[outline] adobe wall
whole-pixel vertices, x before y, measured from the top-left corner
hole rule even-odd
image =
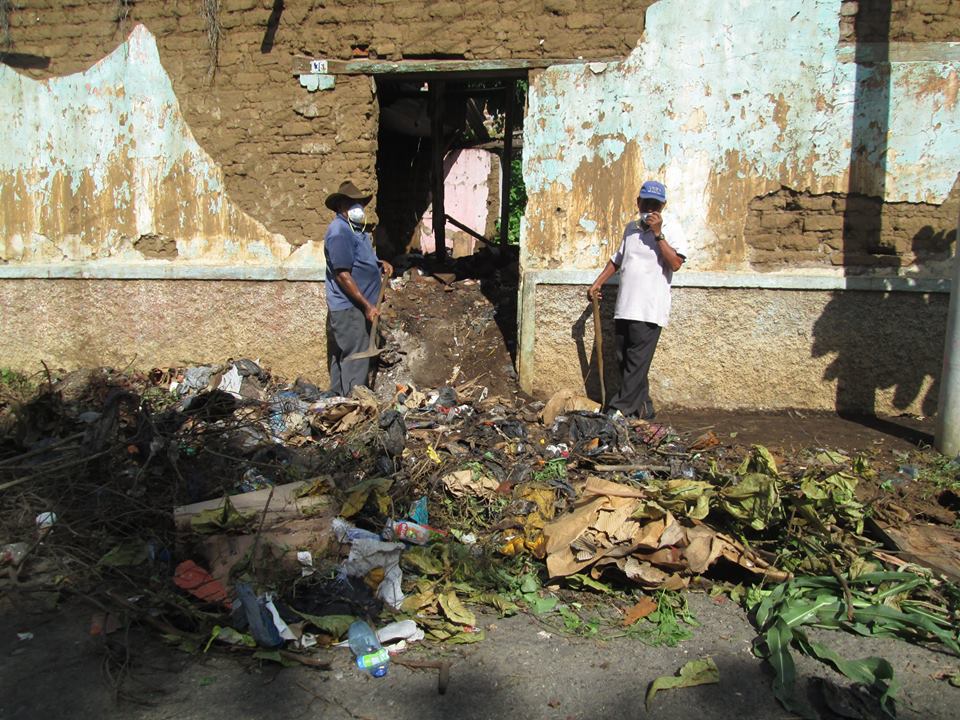
[[[82,71],[115,50],[135,23],[142,23],[156,38],[162,64],[171,80],[184,117],[198,143],[222,170],[227,192],[239,209],[261,222],[269,232],[282,235],[294,248],[321,237],[328,221],[322,200],[346,177],[375,193],[378,109],[371,78],[339,76],[334,91],[307,93],[292,73],[294,56],[348,59],[360,55],[390,59],[440,57],[469,59],[623,57],[633,48],[643,29],[644,9],[652,0],[609,0],[487,0],[480,2],[386,1],[381,2],[286,0],[272,43],[265,53],[273,0],[220,0],[222,37],[214,77],[208,77],[211,55],[200,0],[138,0],[121,19],[117,0],[18,0],[9,19],[12,52],[49,57],[49,68],[23,71],[37,80]]]

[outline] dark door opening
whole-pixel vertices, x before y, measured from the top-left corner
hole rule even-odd
[[[527,84],[524,78],[412,79],[381,76],[377,78],[380,118],[377,170],[379,187],[377,205],[381,232],[378,242],[397,253],[418,252],[428,255],[461,257],[471,255],[478,247],[518,245],[519,223],[525,203],[520,165],[522,154],[523,115]],[[501,231],[503,210],[500,197],[506,184],[508,199],[507,231]],[[447,223],[434,220],[433,204],[442,205]],[[437,244],[432,233],[435,225],[441,225],[446,242]],[[441,173],[446,182],[436,183]]]
[[[378,189],[376,207],[379,223],[374,234],[380,256],[394,258],[398,274],[415,267],[422,275],[438,279],[443,293],[479,292],[480,298],[470,306],[481,315],[488,313],[499,333],[511,375],[516,352],[519,239],[519,223],[526,201],[521,171],[523,123],[527,85],[525,74],[500,77],[466,72],[458,77],[380,76],[376,78],[380,109],[377,167]],[[443,350],[428,360],[438,366],[436,376],[462,362],[461,353]],[[454,295],[445,295],[432,316],[472,312],[454,301]],[[449,340],[456,348],[463,339],[453,333]],[[480,307],[482,299],[491,307]],[[417,312],[410,305],[404,311]]]

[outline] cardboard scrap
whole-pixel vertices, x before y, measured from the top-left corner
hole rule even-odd
[[[299,495],[311,486],[309,482],[297,482],[277,486],[266,489],[230,496],[229,503],[235,511],[251,516],[251,520],[242,534],[224,532],[202,535],[200,549],[213,578],[226,586],[230,586],[230,570],[238,563],[246,559],[256,542],[256,532],[262,523],[258,553],[271,552],[284,566],[293,571],[299,571],[298,551],[310,551],[315,555],[322,553],[332,537],[331,523],[337,505],[326,495]],[[219,498],[174,508],[174,520],[180,537],[195,542],[196,535],[192,520],[204,513],[224,509],[225,499]]]
[[[929,568],[955,581],[960,581],[960,530],[953,528],[928,524],[915,523],[899,527],[878,523],[871,523],[871,530],[884,541],[889,548],[898,551],[901,558]]]
[[[370,390],[363,386],[355,386],[351,391],[349,398],[343,397],[334,397],[315,402],[310,408],[309,422],[312,427],[326,434],[343,433],[358,425],[366,423],[378,415],[378,402],[376,396]]]
[[[461,497],[468,495],[490,500],[496,499],[496,491],[500,483],[493,477],[482,475],[476,477],[472,469],[465,469],[454,472],[443,477],[442,481],[449,492],[456,497]]]
[[[784,580],[788,575],[770,567],[766,561],[734,540],[719,533],[700,521],[688,518],[683,524],[669,511],[664,510],[660,517],[649,517],[645,490],[590,476],[573,511],[545,525],[547,568],[551,577],[569,576],[591,567],[590,574],[596,579],[607,566],[614,565],[631,580],[645,587],[661,589],[680,589],[686,586],[692,576],[704,573],[721,558],[752,572]]]
[[[579,411],[599,412],[600,404],[580,394],[574,389],[561,389],[555,393],[544,407],[541,416],[544,425],[552,426],[557,416],[570,412]]]

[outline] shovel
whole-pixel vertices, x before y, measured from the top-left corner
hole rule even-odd
[[[345,361],[359,360],[373,358],[379,356],[385,348],[377,348],[376,346],[380,316],[379,313],[372,322],[368,348],[366,351],[354,353],[347,357]],[[377,303],[377,310],[382,310],[382,303],[387,282],[387,278],[383,278],[382,281]]]
[[[592,298],[594,327],[595,333],[595,348],[597,353],[599,376],[601,392],[601,407],[606,407],[603,352],[602,330],[600,312],[599,298],[594,294]]]

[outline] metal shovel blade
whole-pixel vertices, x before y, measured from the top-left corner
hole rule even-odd
[[[368,350],[352,354],[345,359],[347,361],[366,359],[379,356],[385,348],[374,348]]]
[[[378,313],[371,326],[369,345],[366,351],[354,353],[345,358],[345,361],[359,360],[371,358],[379,356],[385,348],[377,348],[376,343],[380,318]],[[377,304],[377,308],[382,310],[383,305],[383,301],[386,285],[386,279],[381,283]]]

